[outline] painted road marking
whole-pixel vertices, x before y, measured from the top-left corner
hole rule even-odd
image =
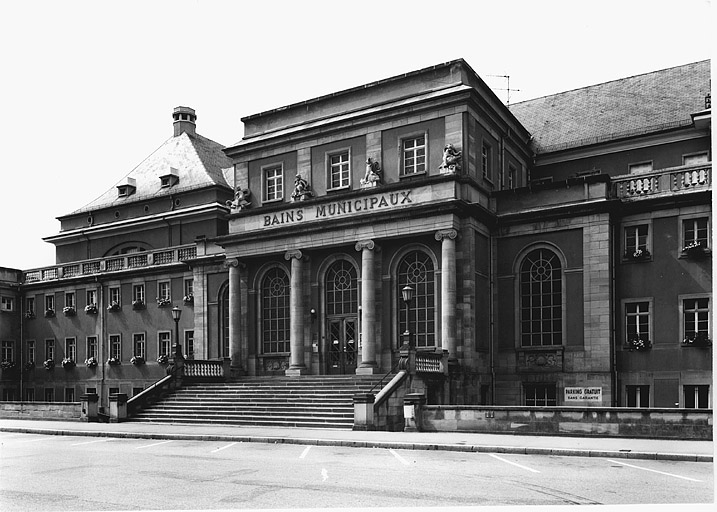
[[[101,439],[99,440],[95,440],[78,443],[73,444],[70,446],[78,446],[92,444],[97,443],[106,442],[109,440],[107,439]]]
[[[167,441],[160,442],[158,443],[154,443],[149,445],[145,445],[134,448],[136,449],[140,449],[147,448],[151,447],[165,444],[173,442],[171,441],[173,440],[169,440]]]
[[[389,452],[403,464],[407,466],[411,464],[393,449],[389,449]]]
[[[670,473],[660,471],[642,467],[610,459],[605,459],[610,462],[641,470],[652,472],[664,475],[686,480],[696,482],[701,482],[703,481]]]
[[[300,459],[304,459],[305,458],[312,447],[313,446],[309,445],[303,451],[299,457]]]
[[[534,473],[539,473],[541,472],[536,470],[508,460],[501,457],[497,455],[490,453],[488,455],[496,459],[506,463]]]
[[[53,438],[55,436],[46,436],[44,437],[40,437],[28,440],[23,441],[19,441],[19,443],[26,443],[39,441],[46,440]]]
[[[211,453],[215,453],[221,451],[237,444],[238,444],[237,442],[233,442],[229,444],[211,451]]]

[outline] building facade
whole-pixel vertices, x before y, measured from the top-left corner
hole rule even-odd
[[[197,134],[194,110],[180,106],[173,112],[175,135],[117,185],[94,202],[61,218],[61,233],[46,239],[57,246],[57,265],[19,273],[17,326],[4,335],[23,369],[1,380],[8,399],[76,401],[77,394],[95,390],[105,401],[111,392],[135,393],[162,377],[168,348],[178,337],[186,355],[199,359],[230,358],[234,375],[285,376],[388,373],[395,369],[401,345],[409,340],[420,351],[446,353],[450,365],[448,394],[429,392],[429,403],[515,405],[581,405],[651,407],[712,407],[710,61],[695,63],[511,105],[503,105],[465,61],[459,60],[244,118],[243,140],[225,148]],[[182,318],[175,326],[169,311],[173,305],[183,308]]]

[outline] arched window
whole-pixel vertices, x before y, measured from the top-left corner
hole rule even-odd
[[[345,260],[338,260],[331,265],[326,274],[326,299],[327,315],[331,316],[342,315],[356,314],[358,310],[358,295],[357,272],[354,266],[349,262]]]
[[[219,351],[222,357],[230,357],[229,352],[229,287],[226,283],[221,289],[219,293],[220,333],[220,342]]]
[[[520,269],[520,319],[521,345],[525,347],[530,346],[562,345],[562,281],[561,262],[557,255],[549,249],[539,248],[528,253],[521,264]]]
[[[417,347],[435,347],[435,281],[433,261],[426,253],[419,251],[413,251],[406,255],[401,261],[398,267],[398,289],[395,296],[399,298],[399,327],[401,333],[407,330],[414,333]],[[410,318],[406,319],[406,308],[400,300],[402,290],[407,284],[414,289],[414,297],[410,306]]]
[[[290,289],[289,278],[286,272],[280,267],[274,267],[265,274],[261,282],[262,353],[267,354],[290,352]]]

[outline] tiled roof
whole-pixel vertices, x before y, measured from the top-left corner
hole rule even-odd
[[[539,154],[665,130],[692,124],[691,114],[705,110],[705,97],[710,91],[710,60],[698,62],[604,83],[509,105],[510,110],[532,135],[535,150]]]
[[[136,181],[136,192],[128,197],[119,197],[116,186],[107,191],[96,199],[70,215],[138,201],[151,199],[180,192],[215,186],[225,187],[231,189],[225,178],[225,170],[232,167],[232,162],[223,152],[223,146],[198,134],[193,136],[184,133],[171,137],[120,181],[117,185],[126,184],[129,177]],[[170,174],[172,167],[178,171],[179,183],[169,188],[162,188],[160,177]]]

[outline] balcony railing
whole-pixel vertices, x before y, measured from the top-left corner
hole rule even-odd
[[[186,260],[195,259],[197,255],[197,249],[195,245],[181,246],[155,251],[144,252],[71,263],[38,269],[29,270],[24,273],[24,283],[38,282],[91,275],[106,272],[114,272],[131,269],[170,264]]]
[[[650,172],[617,177],[613,179],[613,187],[614,195],[620,199],[635,199],[662,194],[671,194],[697,190],[711,190],[711,163],[704,164],[664,169]]]

